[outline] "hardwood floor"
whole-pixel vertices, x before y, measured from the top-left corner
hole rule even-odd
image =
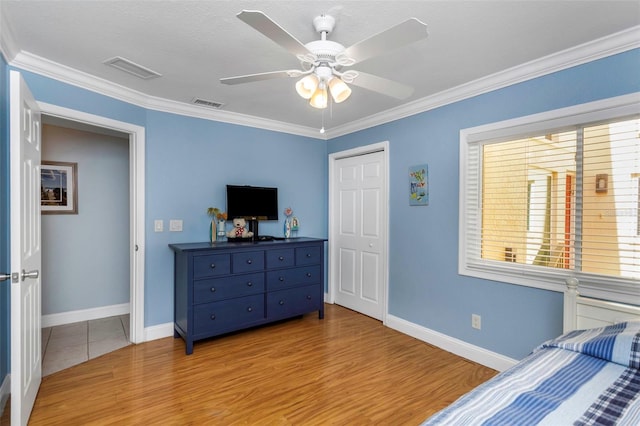
[[[326,305],[325,320],[319,320],[315,314],[197,343],[192,355],[186,356],[182,339],[167,338],[124,348],[44,378],[31,417],[30,425],[145,424],[182,425],[224,424],[297,425],[335,424],[344,425],[373,424],[416,425],[469,390],[495,375],[495,371],[443,351],[386,327],[377,321],[336,305]],[[3,421],[9,421],[6,412]]]

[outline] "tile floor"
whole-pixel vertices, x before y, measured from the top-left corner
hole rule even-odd
[[[42,357],[43,361],[42,370],[43,377],[123,347],[129,345],[129,314],[117,316],[51,327],[42,329]]]

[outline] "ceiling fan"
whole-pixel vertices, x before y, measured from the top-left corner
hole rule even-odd
[[[327,108],[329,93],[335,102],[339,103],[347,99],[352,92],[347,83],[399,99],[405,99],[413,93],[413,88],[398,82],[359,71],[346,69],[364,60],[427,37],[426,25],[415,18],[411,18],[386,30],[361,41],[347,48],[336,42],[327,40],[327,35],[334,29],[335,19],[329,15],[322,15],[315,17],[312,24],[322,39],[303,44],[261,11],[243,10],[236,16],[241,20],[255,29],[296,56],[301,64],[301,69],[284,70],[224,78],[220,79],[221,83],[231,85],[253,82],[283,77],[301,77],[296,84],[296,90],[301,97],[309,100],[310,105],[317,108]]]

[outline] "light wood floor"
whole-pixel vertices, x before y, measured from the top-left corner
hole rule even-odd
[[[197,343],[191,356],[184,355],[184,342],[180,339],[167,338],[124,348],[44,378],[31,417],[30,425],[146,424],[181,425],[239,424],[250,425],[362,425],[367,424],[416,425],[466,392],[496,374],[494,370],[473,363],[383,326],[380,322],[335,305],[326,305],[325,320],[318,320],[317,313],[275,324]],[[2,420],[8,424],[8,407]]]

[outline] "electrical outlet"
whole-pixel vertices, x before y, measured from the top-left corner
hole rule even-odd
[[[471,324],[474,329],[476,329],[480,330],[481,328],[481,316],[476,314],[472,314],[471,319]]]
[[[163,220],[155,220],[154,223],[154,231],[157,232],[163,232]]]

